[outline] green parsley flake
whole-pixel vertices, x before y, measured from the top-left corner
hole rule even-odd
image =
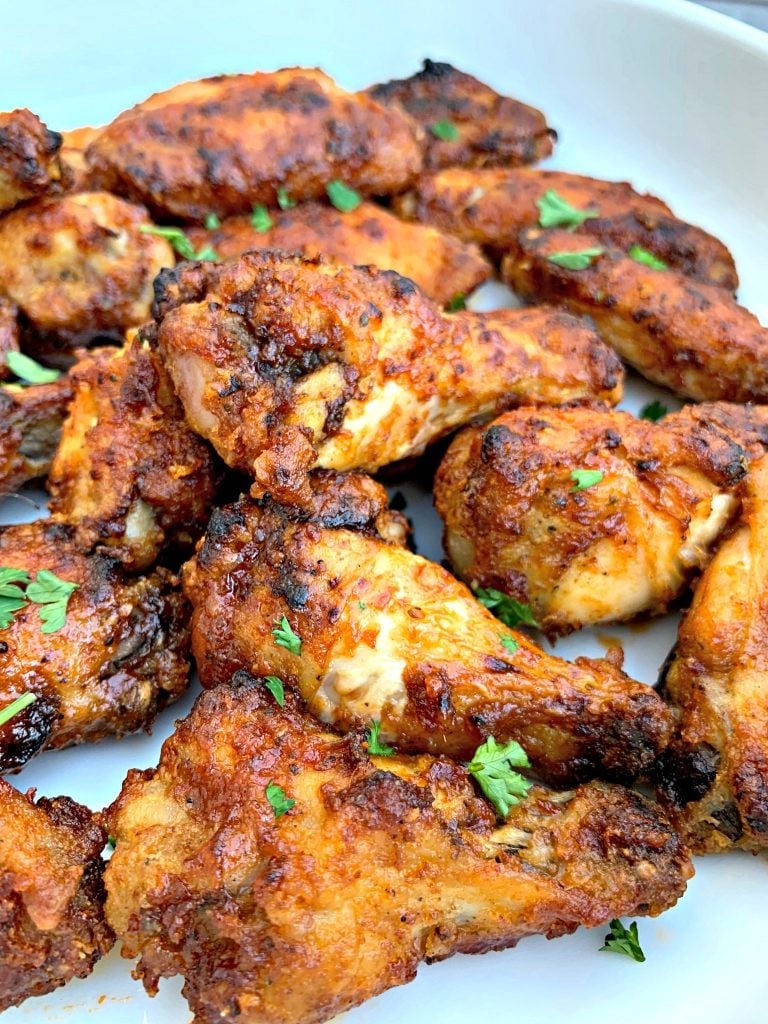
[[[205,216],[204,225],[207,230],[212,231],[218,229],[221,225],[220,219],[214,212],[210,212]]]
[[[279,677],[273,676],[265,676],[264,681],[265,685],[274,698],[276,702],[280,707],[284,707],[285,699],[284,686],[283,682]]]
[[[663,271],[668,269],[667,263],[657,257],[652,253],[637,245],[633,245],[628,251],[628,255],[636,262],[658,271]]]
[[[68,602],[73,592],[78,588],[78,584],[60,579],[53,573],[42,568],[27,586],[26,596],[29,601],[39,605],[38,613],[42,623],[41,632],[48,635],[59,630],[65,625]]]
[[[599,217],[599,210],[593,207],[583,210],[573,206],[553,189],[548,189],[541,198],[537,199],[535,204],[540,212],[539,225],[544,228],[564,227],[570,230],[575,230],[587,219]]]
[[[604,475],[603,471],[598,470],[580,469],[576,469],[570,472],[570,479],[575,482],[572,491],[581,491],[589,488],[597,484],[603,479]]]
[[[287,649],[291,654],[300,655],[302,644],[301,638],[294,632],[286,617],[282,616],[280,623],[272,628],[272,633],[276,644]]]
[[[201,251],[196,251],[191,241],[179,227],[164,227],[153,225],[140,225],[139,232],[165,238],[171,245],[175,252],[184,259],[202,261],[218,261],[219,257],[211,246],[205,246]]]
[[[358,604],[358,608],[361,610],[365,610],[367,606],[365,602],[359,599]]]
[[[618,953],[629,957],[637,962],[644,962],[646,958],[639,944],[638,927],[636,922],[631,923],[627,930],[618,919],[612,919],[609,924],[610,931],[605,937],[604,944],[599,950]]]
[[[23,694],[7,705],[0,711],[0,726],[4,725],[14,717],[37,700],[37,694],[28,691]]]
[[[110,850],[114,850],[116,847],[117,839],[110,833],[107,838],[107,846]]]
[[[454,123],[448,120],[441,120],[432,124],[429,130],[434,137],[442,141],[452,142],[458,140],[459,136],[459,129]]]
[[[6,364],[13,374],[24,384],[32,385],[50,383],[57,380],[61,375],[60,371],[44,367],[31,358],[17,351],[9,351],[6,355]]]
[[[527,625],[535,628],[539,625],[532,613],[529,605],[519,602],[500,591],[490,588],[477,588],[474,593],[479,602],[492,612],[499,620],[512,629],[519,625]]]
[[[347,186],[339,180],[333,180],[326,185],[326,192],[330,201],[339,211],[344,213],[351,212],[357,208],[361,203],[362,199],[358,192]]]
[[[266,787],[265,791],[267,799],[273,810],[275,819],[279,818],[295,806],[295,800],[287,797],[281,787],[274,782],[270,782]]]
[[[500,642],[507,652],[511,654],[516,652],[519,647],[519,643],[512,637],[501,634],[500,637]]]
[[[279,187],[276,196],[278,206],[282,210],[287,210],[293,208],[297,205],[295,200],[290,197],[287,191],[284,187]]]
[[[511,741],[501,746],[497,744],[493,736],[489,736],[484,743],[479,746],[468,766],[468,770],[478,784],[482,792],[492,804],[501,818],[506,818],[510,809],[527,796],[532,784],[513,768],[529,768],[530,764],[523,748],[515,741]]]
[[[547,258],[548,261],[562,268],[572,270],[582,270],[588,268],[594,259],[604,254],[605,251],[603,247],[597,246],[578,251],[568,251],[552,253]]]
[[[367,736],[367,747],[369,755],[378,756],[392,756],[395,752],[394,748],[381,742],[379,738],[381,727],[381,722],[373,720],[371,723]]]
[[[28,602],[24,589],[30,583],[30,577],[26,571],[5,567],[0,567],[0,629],[6,629],[12,623],[14,614],[26,606]]]
[[[273,225],[273,221],[267,209],[264,205],[254,205],[250,219],[251,224],[258,233],[264,233],[270,229]]]
[[[451,298],[446,307],[447,311],[452,312],[458,311],[466,309],[466,296],[464,292],[459,292]]]
[[[668,411],[667,407],[657,400],[647,404],[640,410],[639,418],[655,422],[667,415]]]

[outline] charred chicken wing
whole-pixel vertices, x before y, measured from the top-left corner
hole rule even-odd
[[[71,380],[67,375],[63,375],[52,383],[24,387],[20,385],[4,385],[0,387],[0,497],[16,490],[24,484],[47,475],[60,438],[62,426],[73,391]]]
[[[22,202],[58,191],[69,183],[67,174],[60,159],[61,135],[48,129],[35,114],[26,109],[18,109],[12,112],[0,113],[0,213],[10,210]]]

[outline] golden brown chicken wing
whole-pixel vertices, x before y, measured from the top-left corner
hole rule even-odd
[[[556,134],[540,111],[517,100],[499,94],[487,85],[447,64],[425,60],[422,70],[403,80],[394,80],[370,87],[366,92],[378,102],[404,108],[425,130],[427,145],[424,163],[427,168],[454,166],[476,167],[511,166],[533,163],[551,154]]]
[[[257,230],[250,217],[229,218],[217,230],[192,229],[189,234],[196,248],[211,245],[220,258],[236,257],[254,249],[280,249],[310,257],[323,255],[331,262],[354,265],[374,265],[383,270],[391,269],[412,280],[437,303],[444,305],[458,295],[469,293],[491,275],[492,269],[474,245],[467,245],[431,227],[405,223],[383,208],[369,202],[362,202],[354,211],[342,213],[331,206],[318,203],[301,204],[295,208],[270,213],[273,225],[269,230]]]
[[[658,270],[640,263],[614,248],[603,251],[597,238],[561,230],[526,229],[520,236],[521,255],[510,253],[501,264],[504,279],[526,300],[560,304],[575,313],[590,315],[602,337],[630,364],[648,379],[685,397],[697,400],[721,399],[739,402],[768,400],[768,330],[721,287],[692,280],[674,269]],[[563,266],[563,254],[582,253],[583,270]]]
[[[139,226],[150,223],[145,210],[105,193],[79,193],[34,202],[0,219],[0,289],[19,306],[34,333],[43,337],[42,348],[71,350],[77,342],[87,342],[98,336],[121,340],[124,330],[147,319],[151,307],[153,280],[162,268],[173,266],[176,259],[166,239],[142,233]]]
[[[101,555],[83,556],[74,545],[74,529],[45,519],[33,523],[4,527],[0,532],[0,568],[26,571],[30,580],[44,583],[49,600],[27,600],[0,632],[0,708],[27,692],[36,694],[36,701],[0,728],[0,770],[16,769],[43,747],[58,747],[125,734],[148,726],[159,710],[184,692],[188,681],[188,608],[178,588],[178,579],[162,569],[143,577],[126,577],[115,559]],[[42,616],[58,613],[60,627],[50,633]],[[18,589],[29,592],[24,580]]]
[[[61,135],[48,129],[35,114],[26,109],[18,109],[12,112],[0,113],[0,213],[11,210],[21,202],[57,191],[69,184],[68,177],[60,159]]]
[[[75,977],[85,977],[113,945],[114,937],[104,918],[103,864],[100,855],[107,839],[106,832],[96,824],[87,808],[66,797],[33,799],[34,790],[24,795],[0,778],[0,1011],[19,1004],[28,997],[46,994]]]
[[[90,191],[94,189],[94,184],[91,170],[87,162],[85,154],[86,149],[97,137],[101,129],[87,126],[80,128],[61,132],[62,144],[60,154],[61,159],[68,172],[69,178],[69,191],[75,192]]]
[[[768,851],[768,490],[768,456],[752,463],[746,483],[745,509],[741,523],[720,549],[697,585],[692,606],[681,624],[678,640],[663,682],[664,694],[678,710],[679,722],[672,744],[662,756],[659,769],[660,795],[673,814],[688,844],[697,852],[718,852],[737,847],[755,852]]]
[[[548,403],[588,396],[617,401],[621,386],[620,364],[584,322],[546,310],[443,314],[405,277],[371,268],[350,268],[269,252],[248,254],[229,264],[185,264],[158,279],[156,339],[192,427],[211,442],[227,464],[255,476],[261,490],[301,488],[309,466],[373,469],[424,450],[427,444],[466,421],[522,399]]]
[[[499,827],[489,805],[475,793],[465,768],[442,758],[368,757],[357,737],[338,738],[304,713],[291,693],[280,709],[261,682],[240,672],[234,681],[204,695],[164,746],[157,770],[131,772],[106,818],[117,845],[106,871],[107,918],[122,941],[123,956],[140,958],[136,972],[152,995],[160,978],[180,974],[196,1023],[235,1018],[243,1024],[317,1024],[389,988],[412,980],[419,962],[513,946],[526,935],[542,933],[551,938],[625,914],[658,914],[678,899],[693,870],[681,843],[660,812],[643,798],[619,787],[593,784],[559,795],[537,785]]]
[[[215,512],[196,558],[184,568],[185,589],[193,604],[193,650],[204,686],[221,685],[240,667],[256,675],[276,675],[299,690],[314,714],[346,731],[380,720],[384,737],[405,749],[468,758],[486,735],[522,743],[537,770],[547,779],[569,783],[598,775],[621,780],[635,777],[668,742],[671,715],[653,689],[631,680],[607,661],[580,658],[574,665],[548,655],[522,635],[507,629],[444,569],[401,547],[402,529],[386,508],[386,493],[366,477],[322,474],[314,478],[314,507],[293,508],[243,501]],[[280,624],[300,639],[280,641]]]
[[[12,375],[7,363],[8,353],[19,351],[19,338],[18,307],[9,300],[0,295],[0,381]]]
[[[71,380],[66,374],[54,382],[26,387],[19,385],[3,385],[0,389],[0,497],[16,490],[24,484],[47,475],[60,438],[62,425],[73,391]]]
[[[81,549],[107,548],[131,571],[149,568],[167,544],[172,543],[188,548],[203,531],[213,505],[219,475],[209,448],[184,422],[183,410],[157,354],[134,339],[121,350],[100,350],[70,372],[75,392],[49,478],[53,519],[76,526],[76,542]]]
[[[209,212],[220,216],[249,212],[253,203],[276,205],[277,190],[283,187],[294,200],[323,197],[327,183],[338,179],[366,194],[386,194],[405,188],[422,166],[424,140],[418,126],[400,110],[385,107],[363,94],[348,94],[318,69],[289,68],[275,72],[220,76],[182,84],[153,96],[124,113],[100,131],[85,155],[99,186],[146,205],[155,215],[202,222]]]
[[[628,183],[607,181],[559,171],[526,168],[508,169],[477,169],[451,168],[419,176],[411,190],[393,200],[397,215],[436,226],[441,230],[490,249],[497,256],[518,249],[518,236],[523,229],[537,225],[546,215],[564,217],[561,207],[553,210],[546,200],[550,189],[578,212],[591,214],[580,225],[578,216],[571,222],[571,229],[591,235],[602,243],[626,252],[636,244],[683,273],[735,291],[739,280],[733,258],[723,243],[705,231],[676,218],[667,204],[652,195],[639,193]]]
[[[746,472],[746,452],[711,424],[671,416],[657,424],[615,410],[589,406],[557,409],[516,409],[503,414],[489,425],[466,428],[450,445],[435,479],[435,505],[445,524],[445,547],[457,572],[473,586],[492,588],[530,606],[544,633],[555,635],[600,622],[623,620],[644,612],[662,613],[682,592],[694,572],[710,560],[713,545],[739,506],[731,490]]]

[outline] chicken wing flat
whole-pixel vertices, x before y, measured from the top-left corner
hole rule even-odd
[[[221,216],[249,212],[253,203],[276,205],[278,189],[284,188],[295,201],[323,197],[327,183],[338,179],[366,194],[388,194],[406,187],[422,166],[424,142],[421,130],[402,110],[385,107],[363,94],[348,94],[318,69],[287,68],[276,72],[220,76],[182,84],[153,96],[124,113],[100,131],[85,153],[98,186],[144,204],[156,215],[202,222],[211,211]]]
[[[345,480],[331,473],[314,478],[314,509],[242,501],[215,512],[196,558],[184,567],[185,590],[193,604],[193,651],[204,687],[225,683],[238,668],[259,675],[275,675],[300,691],[314,715],[346,731],[380,721],[384,737],[406,750],[469,758],[486,735],[520,742],[543,778],[568,784],[598,775],[623,781],[639,774],[667,743],[672,723],[668,710],[653,689],[631,680],[607,661],[580,658],[575,665],[548,655],[522,635],[507,629],[444,569],[400,546],[402,535],[386,510],[386,493],[371,481],[353,474]],[[283,618],[301,641],[291,649],[275,641]]]
[[[445,759],[367,756],[358,737],[339,738],[309,717],[290,693],[280,709],[261,682],[241,672],[233,682],[203,695],[163,748],[158,769],[131,772],[105,819],[117,845],[106,871],[107,918],[122,941],[123,956],[140,958],[135,973],[153,995],[161,977],[181,974],[195,1024],[235,1018],[243,1024],[317,1024],[387,989],[413,980],[419,961],[435,962],[458,952],[475,953],[512,946],[525,936],[541,932],[551,938],[625,914],[658,914],[678,899],[692,870],[686,851],[661,813],[645,799],[619,787],[591,784],[561,795],[536,785],[499,827],[489,804],[476,794],[464,768]],[[280,816],[268,796],[293,802]]]
[[[150,224],[146,210],[105,193],[78,193],[31,203],[0,219],[0,288],[18,305],[34,333],[49,339],[50,348],[70,351],[77,343],[91,341],[96,335],[121,340],[125,329],[148,319],[153,294],[152,283],[159,271],[176,263],[172,249],[165,239],[140,232],[140,226]]]
[[[19,351],[19,338],[18,307],[0,294],[0,381],[11,375],[7,364],[8,352]]]
[[[564,172],[528,168],[506,169],[477,169],[449,168],[420,176],[409,191],[393,200],[397,214],[407,219],[431,224],[443,231],[488,248],[496,257],[518,248],[518,236],[523,229],[537,225],[543,213],[537,205],[551,190],[577,210],[591,214],[576,231],[585,231],[605,244],[625,252],[636,244],[684,274],[736,291],[739,282],[733,258],[723,243],[705,231],[676,218],[666,203],[652,195],[639,193],[628,183],[607,181]]]
[[[350,212],[341,212],[331,206],[313,202],[270,214],[274,226],[267,230],[257,230],[249,216],[229,218],[216,230],[193,229],[188,233],[197,249],[210,244],[220,258],[237,257],[252,249],[279,249],[309,257],[324,256],[333,263],[356,265],[373,265],[383,270],[391,269],[412,280],[438,304],[444,305],[458,295],[468,294],[491,275],[492,268],[475,246],[466,244],[429,226],[406,223],[381,207],[366,201]]]
[[[48,129],[35,114],[26,109],[18,109],[12,112],[0,112],[0,213],[10,210],[22,202],[54,192],[69,184],[67,174],[60,159],[61,135]]]
[[[342,267],[274,252],[255,252],[227,264],[184,264],[157,279],[157,326],[146,335],[155,337],[192,427],[210,441],[228,465],[253,475],[263,491],[301,484],[309,467],[373,469],[423,451],[427,444],[461,424],[517,401],[552,403],[586,396],[618,401],[622,381],[620,363],[585,322],[548,310],[504,310],[494,313],[443,314],[410,280],[388,270]]]
[[[445,524],[444,544],[455,570],[472,585],[499,590],[528,605],[545,634],[555,635],[600,622],[625,620],[643,612],[661,613],[681,594],[695,572],[709,561],[714,543],[737,511],[738,501],[731,491],[745,473],[746,452],[711,424],[670,417],[658,424],[615,410],[589,407],[510,410],[486,426],[467,427],[450,445],[435,478],[435,505]]]
[[[66,797],[33,801],[33,792],[23,795],[0,778],[0,978],[0,1011],[19,1004],[28,997],[46,994],[76,977],[85,977],[113,945],[114,937],[104,918],[103,864],[100,855],[108,836],[95,822],[87,808]]]
[[[208,446],[185,424],[183,410],[158,356],[134,338],[121,350],[99,350],[70,371],[75,394],[66,419],[48,482],[52,497],[50,509],[55,519],[76,526],[77,545],[84,550],[103,547],[117,556],[130,571],[145,569],[154,563],[164,547],[172,542],[186,549],[202,534],[214,501],[219,474]]]
[[[520,235],[521,256],[510,253],[502,263],[502,277],[526,300],[560,304],[575,313],[590,315],[602,337],[613,346],[623,359],[648,379],[693,400],[768,401],[768,330],[721,287],[694,280],[673,269],[659,270],[640,263],[614,248],[600,254],[599,239],[563,230],[528,229]],[[562,253],[589,252],[585,269],[570,269],[560,265]]]
[[[537,162],[552,153],[556,134],[547,124],[545,117],[540,111],[515,99],[500,95],[487,85],[447,64],[425,60],[421,71],[406,79],[391,81],[370,87],[366,92],[378,102],[403,108],[423,127],[427,140],[424,164],[426,168],[505,166],[515,166]]]
[[[64,603],[64,622],[55,632],[43,632],[40,610],[46,605],[28,601],[0,633],[0,707],[5,707],[27,691],[36,694],[36,701],[0,727],[0,771],[18,768],[42,748],[59,747],[129,733],[149,725],[158,711],[183,693],[188,683],[188,608],[179,590],[177,578],[162,569],[143,577],[126,577],[115,559],[97,554],[86,557],[74,547],[74,529],[45,519],[29,524],[9,526],[0,530],[0,567],[25,571],[33,581],[41,569],[53,574],[60,583],[78,585]]]
[[[71,380],[66,374],[54,382],[26,387],[19,385],[3,385],[0,389],[0,497],[16,490],[24,484],[47,475],[60,438],[62,426],[73,391]]]
[[[752,463],[747,481],[743,520],[733,534],[725,541],[697,585],[692,605],[681,625],[677,643],[663,682],[664,693],[678,710],[679,722],[672,744],[660,758],[660,796],[672,812],[687,843],[697,852],[718,852],[737,847],[755,852],[768,851],[768,664],[766,660],[768,620],[768,456]]]

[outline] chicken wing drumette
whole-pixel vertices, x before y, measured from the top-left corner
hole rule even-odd
[[[276,675],[299,690],[315,715],[345,730],[380,721],[383,735],[404,749],[468,758],[487,734],[522,743],[537,770],[549,780],[568,783],[599,775],[624,781],[640,773],[667,743],[672,716],[653,689],[631,680],[608,661],[580,658],[573,664],[546,654],[525,637],[506,628],[446,571],[403,547],[401,518],[387,510],[385,491],[368,477],[322,473],[313,477],[312,509],[243,501],[215,512],[196,558],[184,570],[185,589],[193,604],[193,650],[204,686],[223,684],[240,667],[256,675]],[[276,643],[283,618],[301,642]]]
[[[122,941],[123,956],[140,958],[135,972],[153,994],[160,978],[180,974],[196,1024],[207,1024],[234,1017],[243,1024],[317,1024],[391,987],[412,980],[419,962],[513,946],[524,936],[541,932],[551,938],[625,914],[657,914],[677,901],[692,870],[683,846],[659,810],[641,797],[619,787],[591,784],[561,795],[536,785],[500,827],[489,804],[477,795],[464,768],[443,758],[367,756],[358,737],[339,738],[309,717],[290,692],[280,709],[261,682],[241,672],[232,682],[205,694],[164,745],[157,770],[131,772],[105,819],[117,845],[106,871],[107,918]]]
[[[100,855],[107,839],[106,832],[95,823],[88,809],[66,797],[33,801],[33,793],[23,795],[0,778],[0,1012],[30,997],[47,993],[76,977],[88,976],[97,961],[111,949],[114,937],[104,918],[103,862]]]
[[[408,280],[391,271],[342,267],[274,252],[250,253],[228,264],[185,264],[157,279],[156,327],[144,333],[156,339],[192,427],[210,441],[228,465],[255,476],[262,491],[301,488],[309,467],[373,469],[423,451],[427,444],[464,422],[518,401],[553,403],[587,396],[617,401],[621,386],[620,363],[585,322],[548,310],[504,310],[493,313],[444,314]]]
[[[331,262],[354,265],[373,265],[383,270],[391,269],[412,280],[437,303],[444,305],[459,294],[469,293],[491,275],[492,268],[474,245],[468,245],[429,226],[405,223],[383,208],[366,201],[350,212],[341,212],[331,206],[316,202],[299,204],[295,209],[271,212],[272,227],[266,230],[256,227],[249,216],[229,218],[216,230],[193,229],[188,233],[197,249],[210,244],[220,258],[235,257],[254,249],[278,249],[311,257],[323,255]]]
[[[73,391],[71,380],[63,374],[59,379],[51,383],[24,387],[20,385],[0,385],[0,497],[16,490],[25,483],[47,475],[60,438],[62,426]]]
[[[18,109],[12,112],[0,113],[0,213],[10,210],[22,202],[58,191],[69,184],[68,175],[60,160],[61,135],[48,129],[35,114],[26,109]]]
[[[499,94],[486,84],[448,64],[425,60],[422,70],[403,80],[394,80],[370,87],[366,93],[379,102],[404,108],[424,129],[427,141],[424,165],[428,168],[455,166],[475,167],[512,166],[533,163],[551,154],[557,135],[547,124],[542,112],[515,99]]]
[[[60,596],[59,609],[64,611],[64,623],[53,632],[44,632],[40,611],[47,605],[30,601],[12,615],[8,626],[0,631],[0,707],[5,707],[28,691],[36,695],[36,701],[0,728],[0,770],[16,769],[43,747],[60,747],[135,731],[149,725],[159,710],[184,692],[188,681],[188,608],[179,590],[177,578],[161,569],[143,577],[126,577],[115,559],[97,554],[86,558],[74,545],[74,529],[45,519],[30,524],[9,526],[0,530],[0,568],[25,571],[30,580],[39,580],[41,570],[54,574],[54,582],[44,575]],[[66,592],[76,585],[66,601]]]

